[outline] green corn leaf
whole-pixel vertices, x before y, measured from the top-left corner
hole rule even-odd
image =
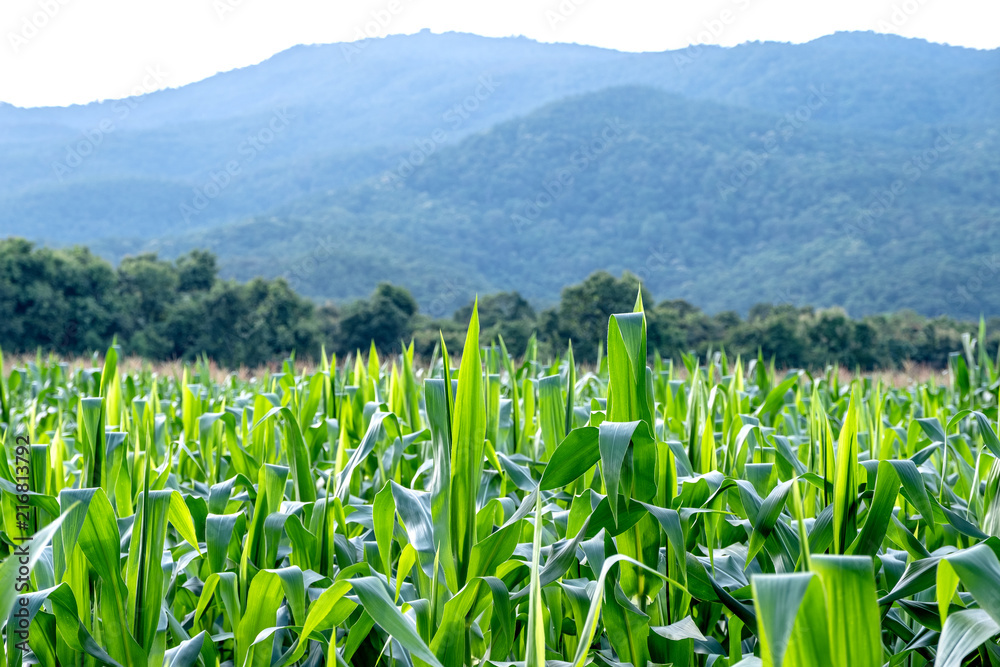
[[[608,497],[610,507],[616,526],[618,522],[618,496],[622,492],[623,471],[626,475],[624,495],[626,501],[633,497],[637,500],[648,501],[655,495],[655,444],[646,425],[640,421],[621,423],[606,421],[599,426],[599,447],[601,458],[601,474]],[[632,451],[630,465],[626,466],[626,454]]]
[[[852,556],[832,556],[816,555],[811,558],[813,570],[818,574],[823,586],[830,629],[831,647],[830,658],[834,664],[847,664],[859,667],[880,667],[883,663],[883,651],[880,628],[880,614],[877,602],[874,574],[871,558]]]
[[[873,497],[870,503],[866,519],[860,531],[854,541],[847,550],[848,554],[876,555],[881,546],[889,525],[901,484],[896,468],[889,461],[881,461],[878,466],[878,474]]]
[[[451,500],[451,536],[456,555],[459,586],[463,585],[467,579],[470,558],[474,541],[474,530],[477,507],[476,500],[482,474],[486,425],[482,369],[479,347],[479,329],[477,309],[474,305],[463,352],[458,381],[458,389],[452,426],[453,443],[451,462],[452,479]]]
[[[988,613],[981,609],[969,609],[950,614],[945,622],[933,667],[960,667],[967,656],[992,637],[1000,633],[1000,627]]]
[[[601,456],[600,448],[599,427],[587,426],[572,430],[555,450],[545,468],[541,478],[541,490],[553,490],[567,485],[577,479],[597,464]]]
[[[91,566],[101,579],[101,635],[110,655],[117,661],[127,667],[137,666],[145,663],[146,657],[143,647],[136,642],[129,629],[133,627],[128,610],[129,593],[121,574],[119,559],[120,549],[119,535],[114,512],[103,489],[97,489],[91,500],[77,541]]]
[[[762,664],[768,667],[812,667],[827,664],[830,658],[829,631],[822,585],[817,576],[810,573],[791,573],[779,575],[757,576],[752,581],[755,608],[758,620],[758,634],[762,647],[761,652]]]
[[[392,537],[395,520],[395,503],[393,499],[391,483],[387,483],[375,497],[373,505],[373,521],[375,534],[381,560],[381,565],[388,581],[391,586],[391,555]]]
[[[542,500],[540,493],[536,495],[535,515],[533,537],[532,558],[530,568],[530,587],[526,653],[526,667],[544,667],[546,662],[545,657],[545,633],[543,621],[543,607],[540,576],[541,572],[540,552],[543,527]]]
[[[834,508],[833,525],[834,551],[842,554],[856,537],[856,517],[858,502],[857,494],[858,480],[858,439],[857,435],[860,394],[856,384],[852,390],[850,403],[839,438],[836,455],[836,467],[834,475],[834,491],[833,504]]]
[[[394,638],[416,658],[433,667],[443,667],[436,656],[420,637],[412,624],[392,602],[384,583],[380,579],[373,577],[364,577],[351,580],[352,587],[366,610],[377,623],[390,635]]]
[[[284,589],[281,577],[274,573],[266,570],[262,570],[254,577],[249,589],[247,599],[253,601],[252,605],[248,605],[234,633],[235,639],[237,664],[253,667],[264,667],[270,664],[270,647],[272,638],[262,646],[253,646],[259,634],[264,630],[275,626],[278,609],[284,596]]]

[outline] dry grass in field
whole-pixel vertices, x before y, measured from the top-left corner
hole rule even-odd
[[[950,381],[949,371],[924,364],[907,362],[902,369],[887,369],[863,372],[858,374],[846,368],[840,368],[840,378],[846,384],[856,377],[879,378],[888,386],[903,387],[930,382],[936,385],[947,385]],[[233,376],[245,381],[282,371],[281,360],[254,367],[241,366],[235,369],[227,369],[210,360],[209,367],[212,380],[219,383]],[[119,368],[129,373],[135,373],[141,370],[150,370],[158,376],[180,378],[184,362],[179,360],[167,361],[150,361],[137,357],[127,357],[118,361]],[[104,361],[103,356],[93,357],[72,357],[64,359],[73,370],[80,368],[100,368]],[[36,360],[35,355],[14,355],[7,362],[18,368]],[[296,371],[312,374],[320,367],[312,361],[302,361],[296,360]],[[687,379],[687,371],[682,365],[678,365],[676,370],[678,379]],[[451,355],[452,366],[457,368],[461,361],[461,355]],[[581,371],[595,371],[591,365],[581,365]],[[428,360],[417,360],[422,363]]]
[[[950,374],[948,369],[941,369],[926,365],[907,363],[903,369],[893,370],[881,370],[872,372],[862,373],[862,377],[880,378],[887,384],[897,387],[905,387],[915,384],[930,382],[937,385],[948,384],[950,380]],[[841,368],[840,376],[846,382],[850,382],[857,374]]]
[[[171,377],[180,378],[185,363],[179,360],[167,361],[150,361],[137,357],[126,357],[117,361],[119,369],[129,374],[133,374],[143,370],[149,370],[161,377]],[[250,380],[281,371],[281,362],[274,362],[270,364],[252,367],[241,366],[235,369],[228,369],[221,367],[213,361],[209,361],[210,376],[214,382],[222,382],[234,375],[241,380]],[[80,368],[102,368],[104,361],[103,356],[95,357],[74,357],[62,359],[75,371]],[[15,355],[4,361],[12,368],[22,367],[29,362],[36,362],[35,355]],[[296,362],[296,371],[310,374],[314,373],[318,366],[311,361],[307,362]]]
[[[39,609],[41,629],[8,653],[0,642],[0,664],[19,664],[28,645],[44,666],[76,664],[80,644],[104,664],[163,664],[169,646],[172,666],[267,664],[277,654],[288,664],[478,667],[496,664],[680,664],[696,667],[781,663],[809,667],[899,664],[980,667],[996,649],[997,538],[1000,534],[1000,447],[995,425],[997,367],[984,358],[965,375],[917,365],[866,375],[884,381],[880,387],[844,369],[798,374],[761,365],[728,366],[724,383],[716,367],[649,376],[632,365],[647,354],[642,318],[614,315],[604,367],[540,364],[534,347],[520,360],[480,355],[478,316],[473,308],[462,359],[447,373],[438,360],[414,361],[412,350],[359,364],[347,357],[327,374],[310,364],[276,364],[230,371],[213,364],[153,363],[136,359],[84,357],[66,363],[102,373],[78,382],[58,357],[13,359],[49,384],[43,392],[13,369],[0,385],[0,437],[15,458],[1,469],[0,528],[70,558],[39,560],[37,597],[59,604],[57,615]],[[0,544],[0,580],[12,581],[29,573],[8,540]],[[0,599],[0,618],[16,619],[13,594]],[[78,549],[67,551],[66,525],[79,532]],[[880,605],[884,593],[912,623]],[[944,621],[935,601],[957,600]],[[730,379],[742,371],[747,392]]]

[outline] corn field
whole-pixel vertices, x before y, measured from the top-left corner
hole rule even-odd
[[[265,377],[214,382],[205,362],[183,368],[180,378],[119,371],[114,345],[98,368],[77,368],[42,357],[0,374],[2,523],[0,617],[6,621],[2,664],[243,667],[294,665],[434,666],[583,665],[944,667],[1000,665],[1000,442],[996,433],[999,367],[973,337],[952,357],[948,383],[892,387],[864,377],[845,382],[838,373],[780,372],[763,359],[729,359],[722,351],[676,368],[648,349],[641,299],[632,312],[611,316],[599,363],[591,370],[576,365],[571,345],[557,360],[539,360],[534,344],[512,356],[501,339],[481,342],[474,308],[460,362],[454,367],[443,343],[428,364],[415,364],[412,345],[390,359],[371,352],[324,360],[316,373],[297,372],[294,357]]]

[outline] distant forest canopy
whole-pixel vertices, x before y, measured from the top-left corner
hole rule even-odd
[[[658,297],[682,298],[712,313],[736,309],[745,319],[756,301],[844,308],[855,317],[902,309],[969,320],[1000,314],[1000,291],[990,289],[1000,272],[1000,50],[981,51],[874,33],[839,33],[804,44],[750,43],[731,48],[705,46],[661,53],[625,53],[582,46],[449,34],[421,34],[373,40],[348,60],[339,45],[298,46],[254,66],[216,75],[202,82],[119,101],[62,108],[20,109],[0,104],[0,233],[52,244],[80,243],[112,262],[151,251],[171,260],[199,247],[216,253],[220,276],[243,281],[284,276],[296,292],[318,302],[366,299],[381,281],[405,285],[427,315],[443,317],[478,294],[515,290],[535,305],[557,303],[561,289],[602,268],[616,275],[631,269]]]
[[[321,346],[340,355],[367,350],[372,343],[382,352],[398,352],[402,344],[413,340],[418,355],[431,356],[442,334],[451,353],[460,355],[472,303],[459,307],[449,319],[434,319],[419,311],[417,302],[406,288],[382,282],[369,297],[341,305],[318,305],[294,292],[284,279],[255,279],[245,283],[219,279],[216,256],[197,249],[169,262],[148,254],[125,258],[117,268],[83,248],[62,249],[38,248],[24,239],[0,240],[0,348],[7,353],[51,352],[71,357],[105,349],[115,335],[125,354],[153,360],[192,359],[203,354],[227,367],[252,366],[278,361],[293,351],[300,357],[318,358]],[[897,368],[908,362],[945,366],[950,353],[963,350],[963,333],[975,336],[980,324],[941,317],[931,319],[908,311],[852,319],[842,310],[761,303],[752,307],[746,319],[731,310],[710,315],[682,299],[657,300],[635,275],[625,272],[620,279],[600,270],[578,284],[563,288],[558,305],[538,312],[517,292],[490,293],[477,299],[483,343],[502,337],[510,353],[519,357],[535,334],[542,358],[561,352],[571,339],[577,360],[593,363],[606,336],[609,315],[632,310],[640,288],[647,318],[649,350],[678,360],[684,351],[703,356],[713,350],[774,360],[779,367],[821,368],[832,363],[865,370]],[[985,322],[990,335],[984,343],[989,353],[1000,345],[1000,318]]]

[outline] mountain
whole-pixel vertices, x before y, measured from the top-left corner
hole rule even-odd
[[[744,309],[761,300],[845,305],[855,314],[909,306],[927,314],[1000,312],[986,288],[971,289],[995,273],[997,202],[996,128],[1000,119],[1000,51],[977,51],[870,33],[840,33],[805,44],[749,43],[735,48],[695,47],[672,52],[632,54],[587,47],[464,35],[423,33],[352,44],[295,47],[262,63],[189,85],[118,101],[66,108],[28,109],[0,106],[0,232],[53,243],[87,242],[108,257],[151,248],[170,254],[198,244],[218,251],[226,276],[287,275],[298,290],[315,297],[342,299],[367,294],[380,278],[411,286],[425,308],[449,313],[475,291],[519,289],[542,304],[594,268],[643,272],[655,295],[685,297],[710,310]],[[598,137],[616,117],[624,124],[605,150],[574,172],[574,150]],[[571,180],[540,210],[525,209],[568,164]],[[886,188],[892,201],[885,212],[865,215]],[[937,142],[948,141],[932,160],[913,161]]]
[[[128,247],[118,242],[117,253],[152,247],[170,256],[190,247],[208,247],[224,258],[228,273],[238,278],[284,275],[299,292],[318,298],[365,296],[379,279],[407,285],[432,316],[447,314],[477,293],[514,289],[541,303],[596,269],[635,271],[658,297],[685,298],[710,310],[744,310],[758,301],[843,305],[854,315],[908,308],[929,314],[1000,312],[1000,299],[981,287],[962,301],[978,275],[996,265],[1000,244],[992,233],[1000,219],[1000,134],[996,127],[921,127],[893,133],[867,132],[682,98],[652,88],[615,88],[567,99],[442,149],[405,175],[392,171],[362,184],[313,195],[249,221]]]

